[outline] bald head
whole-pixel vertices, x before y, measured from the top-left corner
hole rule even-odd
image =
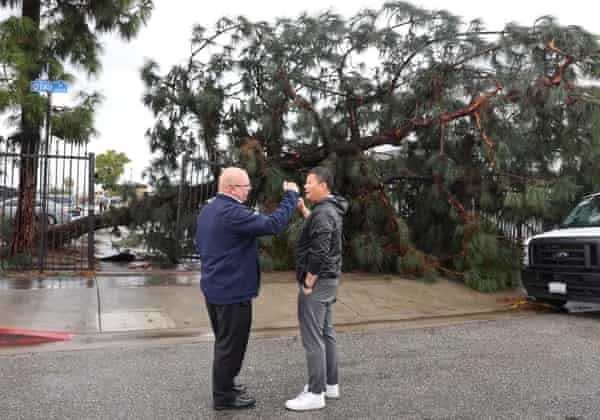
[[[223,169],[219,178],[218,187],[218,192],[230,195],[235,197],[241,201],[246,201],[250,187],[250,181],[247,172],[243,169],[236,167],[230,167]]]
[[[240,168],[234,167],[230,167],[223,169],[219,178],[219,185],[218,183],[219,192],[226,192],[223,190],[227,187],[237,185],[244,185],[248,184],[249,179],[246,171]]]

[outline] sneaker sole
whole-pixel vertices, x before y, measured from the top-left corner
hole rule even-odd
[[[240,406],[220,405],[215,405],[214,404],[213,409],[217,411],[232,410],[236,410],[251,409],[256,407],[256,403],[254,403],[249,405],[244,406]]]
[[[311,408],[299,409],[291,408],[286,406],[285,408],[290,411],[295,411],[299,412],[306,411],[313,411],[323,409],[327,406],[326,405],[322,405],[324,406]]]

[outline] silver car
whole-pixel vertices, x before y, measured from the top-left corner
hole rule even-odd
[[[60,203],[48,199],[46,202],[46,211],[47,219],[49,224],[63,224],[71,221],[72,217],[69,211]],[[16,217],[18,206],[18,197],[14,197],[0,202],[0,218],[5,219],[13,219]],[[42,202],[40,198],[36,198],[35,214],[38,215],[43,214],[42,207]]]
[[[63,212],[68,213],[70,220],[74,220],[83,216],[83,207],[77,203],[77,198],[69,194],[55,194],[51,193],[47,195],[48,200],[54,202],[58,203],[61,207]],[[58,211],[52,212],[57,213]],[[47,208],[50,209],[50,206]]]

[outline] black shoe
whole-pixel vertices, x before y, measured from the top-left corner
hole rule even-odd
[[[227,402],[214,403],[214,410],[240,409],[251,408],[255,406],[256,402],[254,398],[242,395],[237,395],[234,400]]]
[[[242,394],[246,393],[247,389],[246,385],[242,384],[234,384],[232,390],[237,394]]]

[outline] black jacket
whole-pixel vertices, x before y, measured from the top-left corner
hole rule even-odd
[[[341,272],[342,258],[342,218],[348,207],[347,201],[339,196],[331,196],[315,204],[309,216],[305,221],[297,243],[296,256],[296,273],[298,282],[303,284],[307,272],[317,275],[319,279],[332,278],[338,278]]]

